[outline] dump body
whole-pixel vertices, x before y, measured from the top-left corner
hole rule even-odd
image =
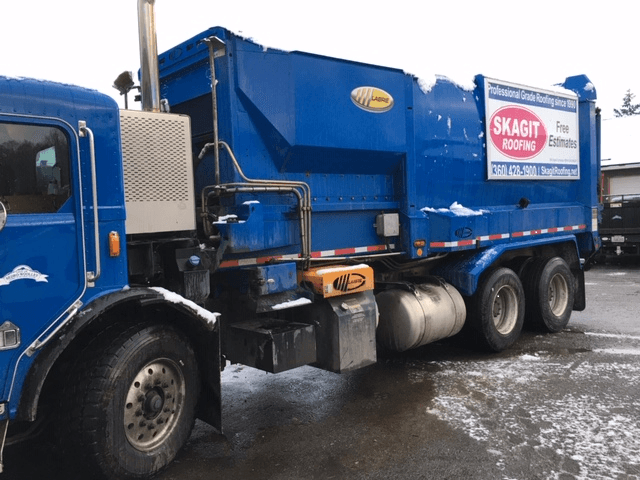
[[[507,249],[526,240],[545,241],[569,233],[578,237],[586,256],[595,248],[597,160],[595,129],[588,101],[595,95],[586,77],[569,80],[565,90],[538,90],[477,77],[473,88],[465,89],[443,78],[430,85],[402,71],[302,53],[268,49],[216,27],[197,36],[160,56],[162,93],[174,111],[192,116],[194,153],[212,140],[211,90],[207,48],[201,40],[215,35],[226,43],[226,54],[216,59],[220,139],[229,144],[246,176],[253,179],[294,180],[309,184],[312,202],[311,254],[316,255],[379,251],[400,252],[405,259],[425,258],[434,253],[475,250],[494,245]],[[222,267],[243,258],[300,253],[294,200],[281,196],[239,194],[221,201],[222,214],[238,214],[247,223],[219,225],[229,244]],[[493,111],[509,105],[515,116],[532,111],[547,114],[539,129],[538,152],[530,159],[516,157],[523,152],[488,152],[496,141],[486,110],[489,101]],[[213,154],[207,155],[195,171],[196,191],[214,183]],[[398,213],[400,227],[397,235],[383,236],[375,226],[377,216]],[[221,154],[221,184],[242,181],[223,150]],[[240,206],[248,200],[259,201],[261,220],[253,223]],[[515,134],[508,140],[532,140],[534,127],[530,133]],[[473,283],[463,290],[472,295]],[[369,94],[369,105],[361,105]]]

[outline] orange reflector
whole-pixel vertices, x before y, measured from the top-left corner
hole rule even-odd
[[[302,281],[306,282],[312,286],[315,293],[323,295],[325,297],[331,297],[371,290],[374,288],[374,276],[372,268],[364,264],[354,266],[336,265],[312,268],[306,271],[302,272]]]
[[[109,233],[109,252],[111,257],[115,257],[119,256],[121,252],[120,239],[118,232],[113,231]]]

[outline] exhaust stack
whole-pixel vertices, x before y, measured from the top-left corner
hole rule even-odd
[[[138,0],[138,11],[139,41],[141,68],[141,88],[142,110],[152,112],[160,112],[160,97],[159,76],[156,33],[154,8],[155,0]]]

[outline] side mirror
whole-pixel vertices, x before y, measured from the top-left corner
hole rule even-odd
[[[134,82],[132,76],[132,72],[130,71],[123,72],[115,79],[113,87],[119,91],[121,95],[127,94],[134,86]]]
[[[115,79],[113,87],[119,91],[120,95],[124,95],[125,103],[125,109],[128,109],[128,92],[134,88],[140,88],[135,86],[133,79],[132,72],[130,71],[124,71]]]

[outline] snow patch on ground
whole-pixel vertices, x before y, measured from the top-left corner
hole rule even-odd
[[[436,396],[426,412],[436,415],[480,442],[486,443],[490,453],[496,456],[497,466],[504,471],[505,478],[512,478],[508,469],[509,458],[523,455],[535,459],[536,478],[552,479],[571,478],[586,480],[612,478],[629,478],[629,472],[640,472],[640,396],[628,394],[628,388],[617,391],[617,386],[637,384],[640,377],[640,365],[633,358],[627,363],[598,362],[596,357],[577,353],[575,362],[561,363],[548,356],[526,354],[517,358],[467,362],[437,362],[442,369],[429,377],[435,382]],[[600,390],[611,393],[596,396],[588,395],[583,386],[596,382],[605,382],[612,387]],[[602,354],[639,355],[640,350],[622,348],[602,349]],[[539,385],[534,389],[528,388],[534,383]]]
[[[612,355],[629,355],[640,356],[640,348],[636,349],[626,348],[609,348],[607,349],[597,349],[593,350],[594,352]]]
[[[596,336],[606,338],[612,338],[626,340],[640,340],[640,336],[637,336],[625,334],[611,333],[589,332],[585,332],[586,335]]]

